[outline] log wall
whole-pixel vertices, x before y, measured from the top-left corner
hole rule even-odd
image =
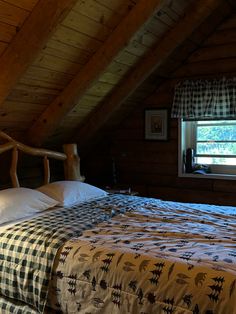
[[[170,119],[169,131],[169,140],[165,142],[161,141],[148,141],[144,140],[144,108],[171,108],[173,98],[174,86],[180,80],[188,78],[192,79],[196,78],[219,78],[224,76],[229,77],[235,76],[236,70],[236,15],[232,15],[229,19],[222,24],[188,59],[179,69],[172,74],[170,79],[166,82],[152,95],[147,99],[144,105],[140,107],[113,133],[112,141],[107,148],[107,152],[103,148],[103,153],[110,162],[114,160],[116,166],[118,182],[121,186],[127,186],[139,191],[141,195],[145,195],[170,200],[176,200],[181,201],[232,205],[236,205],[236,199],[235,195],[236,187],[236,181],[218,180],[214,179],[186,178],[178,178],[178,124],[176,119]],[[97,169],[104,170],[105,166],[104,158],[98,153],[99,149],[96,154],[97,158],[96,167],[90,166],[93,164],[88,162],[87,169],[90,169],[91,173]]]

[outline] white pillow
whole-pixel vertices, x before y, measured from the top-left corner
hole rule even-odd
[[[11,188],[0,191],[0,224],[10,221],[26,217],[31,215],[45,210],[58,204],[59,203],[55,200],[38,191],[26,188]]]
[[[71,206],[90,200],[95,199],[106,196],[107,192],[94,186],[84,183],[77,181],[58,181],[40,187],[38,190],[53,198],[59,202],[63,206],[67,207]]]

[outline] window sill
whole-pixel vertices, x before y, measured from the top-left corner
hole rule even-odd
[[[193,178],[198,179],[196,178],[207,179],[213,179],[230,180],[236,180],[236,174],[232,175],[228,174],[219,174],[215,173],[201,174],[185,173],[181,173],[177,176],[187,178]]]

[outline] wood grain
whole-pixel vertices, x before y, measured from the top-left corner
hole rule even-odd
[[[6,50],[5,50],[0,59],[0,66],[1,70],[0,75],[0,104],[2,103],[27,67],[34,59],[37,55],[39,51],[43,46],[51,33],[57,24],[67,12],[75,2],[74,0],[55,0],[47,1],[41,0],[35,7],[31,14]],[[2,2],[0,2],[0,13],[2,9],[1,7]]]
[[[158,0],[154,0],[146,2],[146,0],[141,0],[123,20],[111,34],[104,44],[101,47],[91,58],[88,62],[71,82],[64,90],[59,97],[54,100],[33,126],[28,134],[33,134],[33,139],[38,141],[38,143],[42,143],[48,135],[52,133],[58,123],[63,119],[66,114],[68,114],[92,84],[105,69],[117,54],[120,51],[125,47],[134,34],[150,16],[152,13],[163,6],[163,1]],[[91,7],[86,9],[91,10]],[[85,5],[85,1],[84,3],[80,5]]]

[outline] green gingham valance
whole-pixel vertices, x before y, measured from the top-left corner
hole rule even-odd
[[[176,86],[171,116],[174,118],[199,119],[209,118],[220,119],[225,118],[236,117],[236,78],[228,79],[223,78],[219,80],[202,80],[192,81],[188,80],[180,83]]]

